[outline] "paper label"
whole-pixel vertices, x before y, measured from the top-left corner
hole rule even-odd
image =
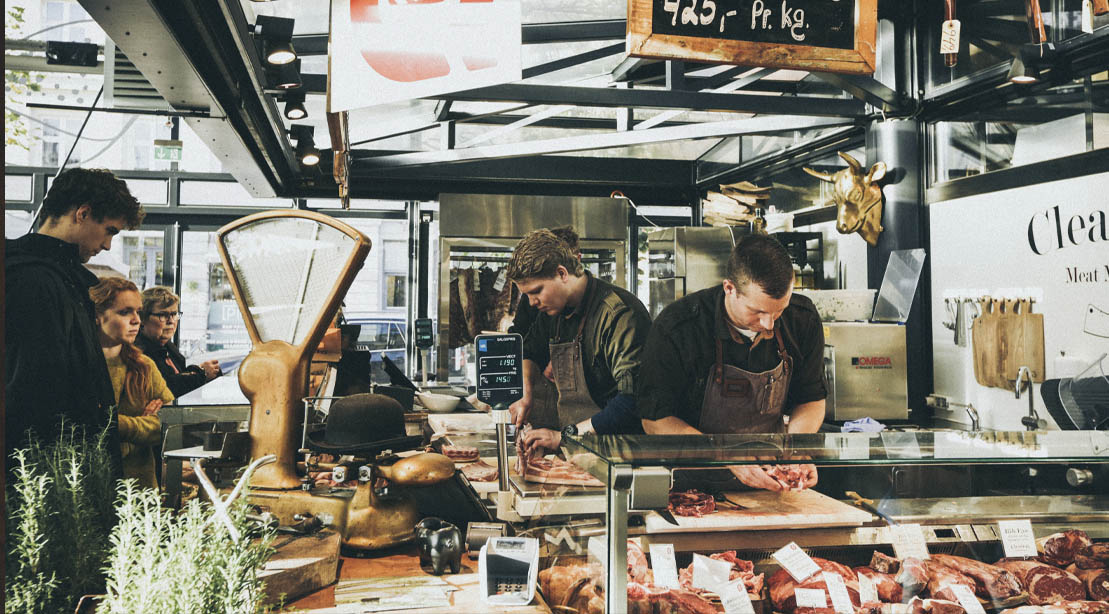
[[[966,610],[967,614],[985,614],[985,610],[974,594],[970,587],[962,584],[954,584],[947,587],[954,593],[960,605]]]
[[[941,31],[940,50],[940,54],[951,54],[958,53],[961,25],[959,20],[948,20],[943,22]]]
[[[661,587],[676,589],[681,588],[677,571],[673,544],[650,544],[649,549],[651,564],[654,574],[654,584]]]
[[[1092,0],[1083,0],[1081,16],[1081,31],[1085,33],[1092,33],[1094,30]]]
[[[694,587],[716,592],[729,581],[732,564],[725,561],[721,561],[695,553],[693,557],[693,570],[692,583]]]
[[[740,578],[735,581],[728,583],[718,591],[724,610],[728,614],[754,614],[754,609],[742,578]]]
[[[774,553],[772,557],[798,582],[802,582],[820,571],[820,567],[801,549],[793,541]]]
[[[507,268],[502,268],[498,273],[493,286],[494,291],[499,293],[503,288],[506,282],[507,278]]]
[[[1022,520],[1014,520],[998,521],[998,526],[1006,557],[1020,558],[1027,557],[1034,557],[1038,555],[1035,539],[1030,520],[1024,519]]]
[[[858,575],[860,600],[862,604],[880,601],[875,584],[871,578],[861,573]]]
[[[607,564],[608,554],[607,542],[602,538],[598,536],[590,536],[587,541],[587,550],[588,558],[595,560],[604,568]]]
[[[930,559],[922,527],[918,524],[903,524],[896,526],[890,527],[893,547],[898,558],[915,557],[921,559]]]
[[[840,575],[829,572],[823,572],[823,578],[828,588],[834,610],[840,614],[854,614],[854,608],[849,596],[843,579]]]
[[[821,608],[827,608],[826,592],[822,589],[812,589],[796,588],[795,593],[796,607]]]

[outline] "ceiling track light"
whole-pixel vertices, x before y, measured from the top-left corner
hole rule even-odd
[[[1056,49],[1053,43],[1032,43],[1022,45],[1012,63],[1007,79],[1014,84],[1023,85],[1038,83],[1041,79],[1040,70],[1054,67],[1057,59]]]
[[[254,34],[261,38],[263,54],[268,64],[277,65],[284,65],[297,60],[297,55],[291,43],[293,34],[294,24],[294,19],[259,15],[253,28]]]
[[[320,153],[314,142],[314,127],[309,125],[301,124],[292,124],[288,132],[291,138],[297,141],[295,149],[296,156],[302,165],[307,166],[314,166],[318,164],[320,160]]]
[[[299,120],[307,117],[307,111],[305,105],[305,96],[303,92],[290,92],[285,98],[284,116],[290,120]]]
[[[302,87],[302,78],[300,73],[301,61],[299,58],[287,64],[270,67],[267,71],[267,79],[273,88],[285,90],[294,89]]]

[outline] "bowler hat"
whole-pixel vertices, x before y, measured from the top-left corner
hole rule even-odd
[[[324,429],[307,434],[307,446],[312,450],[318,452],[344,454],[375,454],[384,450],[402,451],[417,447],[422,440],[421,436],[406,436],[403,408],[396,400],[380,394],[356,394],[339,399],[332,404]]]

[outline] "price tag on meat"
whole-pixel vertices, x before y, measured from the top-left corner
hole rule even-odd
[[[834,610],[840,614],[854,614],[854,609],[845,584],[843,579],[839,574],[828,572],[823,572],[823,578],[827,586]]]
[[[522,358],[522,340],[519,334],[482,334],[475,337],[475,346],[477,350],[477,396],[479,401],[494,406],[501,404],[510,404],[522,398],[523,389]]]
[[[952,584],[947,587],[954,593],[959,603],[968,614],[985,614],[985,610],[969,586],[961,584]]]
[[[1029,519],[1018,520],[998,521],[999,532],[1002,539],[1005,556],[1014,558],[1033,557],[1038,555],[1035,539],[1030,521]]]
[[[859,573],[858,575],[859,585],[860,601],[862,604],[874,602],[880,602],[876,586],[869,576]]]
[[[898,558],[915,557],[921,559],[930,559],[922,527],[918,524],[903,524],[890,527],[893,548]]]
[[[741,578],[728,583],[719,589],[719,594],[724,610],[728,614],[754,614],[754,608],[746,589],[743,579]]]
[[[650,544],[649,549],[655,584],[661,587],[676,589],[680,588],[679,580],[677,571],[673,544]]]
[[[732,567],[730,562],[717,560],[706,556],[694,553],[693,558],[693,568],[692,583],[694,587],[715,592],[729,580]]]
[[[822,589],[812,589],[796,588],[795,593],[796,606],[799,608],[827,608],[826,592]]]
[[[798,582],[802,582],[820,571],[820,567],[801,549],[793,541],[774,553],[772,557]]]

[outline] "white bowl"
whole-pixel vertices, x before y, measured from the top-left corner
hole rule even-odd
[[[420,402],[428,411],[438,413],[445,413],[453,411],[457,406],[461,400],[459,397],[451,395],[427,392],[418,392],[416,395]]]

